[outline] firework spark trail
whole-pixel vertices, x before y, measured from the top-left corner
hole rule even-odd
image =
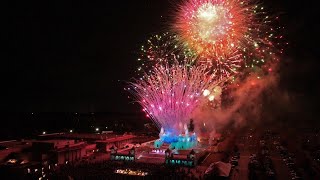
[[[174,129],[180,124],[187,124],[192,116],[192,112],[200,105],[202,100],[207,98],[202,97],[202,92],[206,89],[212,88],[218,84],[208,72],[205,66],[188,67],[184,64],[179,64],[170,65],[155,67],[150,75],[146,75],[142,78],[132,83],[130,91],[138,102],[143,108],[143,109],[155,123],[160,130],[161,126],[165,129]]]
[[[201,63],[206,63],[214,70],[216,75],[222,78],[231,76],[245,68],[252,68],[256,66],[265,66],[267,61],[278,61],[277,52],[282,53],[283,49],[279,48],[279,50],[274,47],[280,40],[282,36],[278,35],[281,27],[272,28],[271,23],[277,22],[278,17],[273,18],[266,13],[263,6],[256,4],[254,0],[242,1],[244,0],[186,0],[181,3],[176,10],[175,20],[172,26],[172,31],[178,35],[180,43],[186,46],[192,50],[198,55],[197,60]]]
[[[141,47],[140,56],[138,59],[139,65],[136,72],[140,78],[143,74],[144,76],[143,72],[151,72],[152,68],[163,65],[169,65],[177,63],[175,62],[183,63],[186,65],[191,66],[196,64],[195,62],[198,57],[194,52],[187,48],[182,46],[178,42],[177,36],[167,32],[160,35],[155,35],[149,38],[146,44]],[[209,59],[201,58],[200,64],[205,65],[210,73],[218,80],[222,80],[231,76],[237,73],[236,69],[240,67],[241,60],[239,58],[240,55],[237,50],[228,56],[230,57],[221,57],[218,59]]]
[[[168,32],[164,32],[166,33],[152,35],[142,47],[141,45],[138,61],[139,65],[136,72],[140,75],[143,75],[143,72],[151,72],[153,67],[169,64],[174,64],[176,61],[185,63],[186,64],[193,64],[194,60],[192,57],[195,57],[194,53],[190,49],[181,47],[178,42],[177,35],[174,35]]]
[[[229,57],[225,57],[214,59],[212,59],[200,60],[200,64],[205,64],[208,68],[212,75],[216,77],[216,79],[221,80],[225,79],[233,75],[239,74],[238,73],[237,68],[238,70],[241,66],[241,59],[239,58],[240,54],[238,54],[238,51],[234,51]]]

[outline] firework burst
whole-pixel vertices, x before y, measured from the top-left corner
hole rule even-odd
[[[263,66],[266,61],[274,60],[278,60],[274,47],[276,43],[282,36],[276,35],[280,27],[272,28],[271,24],[279,18],[272,18],[264,11],[264,7],[254,3],[252,0],[247,1],[239,0],[188,0],[181,3],[178,7],[174,22],[172,26],[172,31],[177,34],[181,43],[194,51],[197,55],[197,60],[201,63],[205,63],[209,64],[217,75],[221,77],[228,77],[234,75],[243,68],[250,68],[256,66]]]
[[[206,66],[195,66],[189,67],[184,64],[176,63],[172,65],[163,65],[154,67],[151,74],[147,75],[147,73],[143,78],[136,80],[131,85],[130,91],[134,96],[137,101],[143,108],[143,109],[155,123],[160,130],[161,126],[164,130],[170,129],[174,129],[173,127],[182,124],[187,124],[191,118],[193,111],[200,105],[203,98],[202,93],[205,89],[210,89],[217,84],[207,70]]]
[[[179,8],[176,21],[173,27],[178,33],[188,46],[192,47],[196,52],[202,56],[206,56],[214,54],[225,54],[233,50],[245,33],[247,25],[251,21],[252,17],[247,17],[245,12],[239,1],[235,0],[186,0]]]
[[[145,44],[146,45],[141,46],[138,61],[139,65],[136,72],[140,75],[143,75],[144,72],[151,72],[154,67],[165,65],[170,65],[176,62],[180,62],[189,65],[194,64],[194,59],[191,57],[195,57],[195,54],[191,50],[187,48],[183,48],[178,42],[177,35],[170,34],[169,31],[161,34],[157,34],[150,37]]]

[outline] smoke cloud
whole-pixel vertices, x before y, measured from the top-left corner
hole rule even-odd
[[[213,137],[216,131],[220,131],[228,126],[241,127],[248,125],[261,125],[264,123],[270,123],[279,118],[278,115],[290,104],[291,100],[289,94],[278,89],[279,77],[277,73],[270,73],[269,75],[261,77],[256,73],[253,73],[240,83],[235,83],[227,87],[224,91],[221,98],[221,106],[217,108],[214,108],[208,104],[205,104],[194,112],[193,117],[197,123],[196,126],[196,131]]]

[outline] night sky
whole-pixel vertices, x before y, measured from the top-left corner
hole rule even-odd
[[[123,0],[121,1],[101,1],[97,3],[82,1],[49,1],[10,1],[6,15],[8,24],[4,29],[9,31],[2,34],[8,42],[4,45],[10,49],[5,52],[9,55],[1,63],[2,81],[1,109],[7,112],[127,112],[138,111],[138,105],[129,105],[128,94],[123,89],[128,81],[135,75],[137,53],[141,44],[152,34],[160,32],[165,29],[168,14],[176,1],[172,0]],[[290,43],[283,58],[281,69],[281,87],[287,91],[305,96],[306,101],[315,107],[319,101],[319,69],[319,53],[318,49],[319,35],[319,22],[316,3],[306,1],[278,0],[265,0],[266,5],[274,11],[280,14],[286,29],[284,33]]]

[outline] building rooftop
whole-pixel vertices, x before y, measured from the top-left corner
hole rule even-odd
[[[125,136],[121,136],[105,139],[107,140],[98,140],[95,142],[110,143],[119,141],[131,139],[137,137],[134,135],[123,135]]]

